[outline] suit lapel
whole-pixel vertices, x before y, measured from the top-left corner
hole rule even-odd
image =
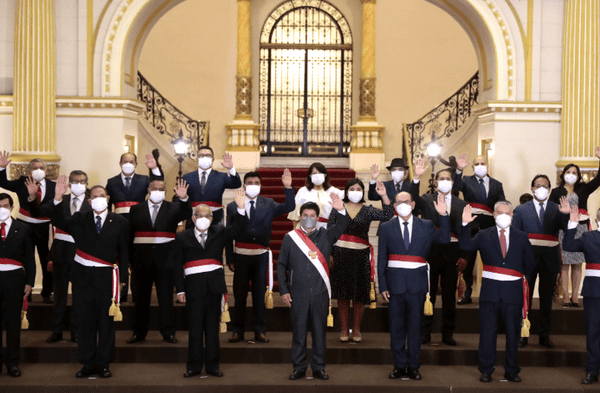
[[[407,252],[410,256],[410,252],[413,252],[416,246],[415,243],[415,239],[420,239],[422,235],[422,229],[420,224],[421,222],[413,214],[412,234],[411,232],[410,241],[409,247],[407,251]]]
[[[501,250],[500,240],[498,235],[498,231],[496,226],[495,226],[491,228],[493,228],[491,236],[492,236],[492,242],[493,244],[500,256],[502,256],[502,248]]]
[[[6,235],[6,237],[5,241],[8,241],[9,237],[11,239],[15,236],[10,236],[15,234],[18,232],[19,232],[20,228],[18,228],[18,224],[16,225],[14,225],[18,222],[13,218],[12,223],[8,232]]]
[[[104,223],[103,224],[100,232],[99,235],[100,236],[108,231],[110,231],[110,228],[113,224],[113,219],[111,215],[111,213],[109,213],[106,218]]]
[[[142,209],[144,217],[144,218],[150,226],[152,226],[152,222],[151,218],[150,207],[149,203],[145,202],[143,202],[142,205],[145,205]],[[159,213],[160,215],[160,210],[163,210],[162,209],[162,205],[160,209],[159,208]],[[157,213],[157,217],[158,219],[158,215]]]
[[[164,219],[163,218],[167,213],[169,209],[168,203],[167,201],[163,201],[159,210],[156,217],[155,224],[160,221]]]

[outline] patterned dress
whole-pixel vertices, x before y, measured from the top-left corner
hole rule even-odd
[[[370,266],[370,248],[358,250],[334,245],[332,255],[334,263],[330,273],[330,277],[333,299],[346,300],[352,300],[357,303],[369,304],[370,282],[371,271]],[[383,210],[364,204],[355,217],[351,221],[344,234],[359,237],[369,242],[368,232],[372,221],[380,221],[385,222],[394,217],[394,206],[390,205],[383,205]],[[329,217],[327,228],[335,225],[339,213],[334,209]]]

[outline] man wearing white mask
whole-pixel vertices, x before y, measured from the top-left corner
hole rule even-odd
[[[393,180],[383,182],[387,192],[388,198],[392,201],[394,201],[397,194],[402,191],[409,192],[411,188],[411,183],[408,177],[409,172],[409,168],[402,158],[394,158],[387,168]],[[371,168],[371,178],[369,186],[368,198],[373,201],[381,199],[376,190],[377,179],[380,174],[379,168],[377,164],[374,164]]]
[[[44,303],[52,304],[51,296],[53,289],[52,271],[48,269],[48,255],[49,227],[50,219],[47,217],[33,217],[28,209],[28,203],[30,196],[25,182],[27,177],[21,175],[18,179],[10,181],[7,178],[7,173],[6,168],[11,162],[8,152],[5,151],[0,154],[0,187],[16,193],[19,199],[20,208],[16,219],[28,223],[31,229],[30,233],[33,246],[37,249],[43,275],[41,295]],[[55,183],[46,178],[46,163],[38,157],[30,161],[28,168],[30,175],[39,187],[35,197],[40,205],[54,199]]]
[[[250,283],[252,282],[253,325],[255,342],[266,343],[270,340],[266,337],[265,300],[265,292],[268,284],[271,291],[273,282],[272,254],[269,248],[271,238],[272,222],[275,217],[295,210],[294,191],[291,172],[285,168],[282,178],[285,195],[285,203],[277,203],[273,199],[260,196],[261,178],[259,172],[249,172],[244,176],[245,206],[247,221],[246,229],[235,234],[233,242],[228,242],[226,249],[226,256],[230,270],[234,271],[233,288],[235,300],[232,329],[233,333],[229,341],[233,343],[244,340],[244,335],[246,315],[246,301]],[[227,225],[232,226],[237,207],[236,202],[231,202],[227,207]]]
[[[493,208],[496,202],[501,201],[505,199],[502,183],[493,178],[488,175],[488,167],[486,158],[483,156],[476,156],[472,164],[474,175],[470,176],[463,176],[463,171],[468,165],[468,154],[464,153],[457,158],[457,167],[456,172],[453,176],[453,191],[458,192],[462,192],[463,198],[473,209],[472,211],[476,218],[471,222],[470,226],[473,236],[480,230],[486,229],[494,226],[493,212]],[[458,301],[459,306],[472,303],[471,299],[473,280],[473,271],[477,254],[476,252],[470,254],[467,260],[467,265],[464,270],[463,277],[465,281],[466,287],[464,298]]]
[[[491,382],[496,356],[498,325],[504,325],[506,333],[506,353],[504,379],[513,382],[520,382],[520,369],[517,364],[518,341],[521,334],[521,328],[528,311],[527,292],[527,280],[523,279],[535,268],[533,251],[526,234],[510,224],[513,219],[512,203],[506,201],[498,201],[494,207],[495,226],[479,232],[472,238],[469,223],[476,219],[472,206],[468,205],[464,208],[462,219],[462,227],[459,234],[459,245],[461,249],[480,252],[483,264],[482,281],[479,302],[479,321],[480,337],[478,350],[480,381],[486,383]]]
[[[227,173],[220,172],[213,170],[212,166],[215,160],[212,148],[208,146],[201,146],[198,152],[198,170],[182,176],[189,186],[188,194],[189,194],[193,208],[201,204],[204,204],[210,207],[213,213],[212,225],[219,225],[223,223],[224,213],[223,214],[222,200],[225,189],[238,189],[242,184],[239,174],[235,170],[231,155],[226,152],[223,156],[223,163],[221,164],[227,171]],[[193,224],[189,219],[186,228],[193,228]]]
[[[77,249],[71,274],[73,286],[73,303],[78,316],[77,338],[78,350],[78,360],[84,367],[76,374],[76,378],[86,378],[95,374],[107,379],[112,376],[108,365],[115,347],[115,333],[113,317],[119,317],[119,291],[125,283],[129,257],[128,246],[128,221],[119,215],[108,210],[109,197],[104,187],[100,185],[93,186],[90,190],[89,202],[93,210],[86,212],[78,212],[67,218],[61,213],[62,197],[69,188],[66,177],[62,175],[57,182],[52,219],[52,224],[67,231],[73,238]]]
[[[186,304],[189,322],[189,334],[188,357],[184,377],[189,378],[200,374],[205,367],[207,374],[217,377],[224,376],[219,367],[219,317],[221,313],[224,296],[227,292],[223,266],[223,251],[227,242],[231,240],[234,234],[245,229],[246,220],[242,217],[246,215],[244,189],[235,190],[235,202],[237,206],[234,222],[232,226],[210,225],[214,215],[209,206],[202,204],[195,207],[191,221],[195,226],[177,234],[176,239],[174,258],[176,273],[176,288],[179,301]]]
[[[536,175],[531,183],[531,191],[534,196],[533,200],[515,208],[514,213],[513,228],[526,232],[533,247],[535,259],[535,268],[527,277],[530,287],[529,299],[531,304],[536,281],[539,274],[539,284],[538,288],[540,308],[538,331],[540,345],[549,348],[554,348],[554,344],[550,338],[552,304],[557,277],[561,270],[561,261],[558,237],[560,229],[566,230],[570,209],[569,203],[566,197],[561,197],[561,206],[548,200],[551,184],[549,178],[545,175]],[[519,348],[528,345],[528,338],[522,337],[519,343]]]
[[[129,220],[130,260],[131,267],[136,279],[134,298],[135,304],[135,322],[132,336],[126,343],[131,344],[144,341],[148,332],[152,287],[155,283],[160,313],[160,332],[164,341],[172,344],[177,343],[175,326],[172,321],[172,310],[175,266],[170,255],[173,249],[178,223],[191,217],[192,211],[187,194],[188,187],[184,180],[179,179],[174,190],[179,202],[165,201],[166,183],[161,180],[153,180],[150,184],[148,190],[148,201],[131,207]]]

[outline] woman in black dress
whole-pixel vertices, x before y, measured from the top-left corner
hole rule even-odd
[[[351,179],[346,183],[344,200],[347,212],[352,220],[344,234],[333,247],[331,273],[332,298],[337,299],[342,329],[340,340],[344,342],[349,341],[348,316],[350,301],[353,303],[354,315],[353,342],[361,342],[360,325],[365,304],[370,304],[370,284],[372,280],[371,259],[371,247],[368,234],[371,222],[375,220],[385,222],[394,217],[394,208],[386,193],[383,183],[377,182],[376,191],[382,197],[383,210],[365,204],[364,195],[364,183],[358,179]],[[339,213],[333,208],[328,221],[327,227],[335,225]]]

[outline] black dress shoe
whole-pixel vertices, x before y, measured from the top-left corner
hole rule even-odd
[[[62,333],[57,333],[53,332],[47,339],[46,342],[49,343],[55,343],[62,340],[63,338],[63,337]]]
[[[443,343],[450,346],[456,346],[457,344],[456,340],[451,337],[443,337],[442,340]]]
[[[290,374],[289,379],[290,380],[297,380],[305,377],[305,371],[294,370],[292,374]]]
[[[112,375],[110,371],[108,366],[100,368],[99,367],[98,373],[100,378],[108,378],[112,377]]]
[[[19,377],[21,376],[21,372],[17,365],[12,365],[14,366],[7,366],[7,369],[9,376],[14,377]]]
[[[427,335],[423,335],[420,340],[421,344],[423,345],[427,344],[431,342],[431,337],[428,333]]]
[[[595,375],[591,373],[586,373],[586,376],[583,378],[581,383],[584,384],[593,384],[594,382],[598,382],[598,374]]]
[[[528,339],[527,337],[523,337],[519,340],[518,347],[519,348],[523,348],[528,345]]]
[[[88,366],[83,366],[81,370],[76,374],[76,378],[86,378],[92,375],[98,374],[98,372],[96,368],[86,367]]]
[[[48,297],[43,297],[42,299],[42,303],[47,304],[53,304],[53,302],[50,296],[46,296]]]
[[[186,378],[194,377],[195,376],[201,374],[201,370],[195,371],[188,370],[182,375]]]
[[[174,344],[178,343],[178,342],[177,338],[173,335],[168,335],[170,336],[164,336],[163,339],[164,341],[169,343]]]
[[[329,375],[323,370],[316,370],[318,371],[313,371],[313,378],[316,378],[322,380],[329,380]]]
[[[421,380],[422,378],[420,373],[415,369],[407,368],[407,374],[410,379],[417,380]]]
[[[268,339],[264,333],[260,333],[255,335],[255,341],[261,343],[269,343],[270,340]]]
[[[134,334],[131,338],[126,341],[127,344],[133,344],[145,341],[145,338],[143,338],[140,336]]]
[[[219,377],[223,377],[224,374],[218,369],[216,370],[206,370],[207,374],[212,376]]]
[[[465,305],[470,304],[472,303],[472,299],[470,297],[466,297],[461,299],[456,303],[459,305]]]
[[[551,349],[555,347],[555,345],[550,338],[546,337],[544,338],[540,338],[539,343],[540,345]]]
[[[505,372],[504,377],[507,380],[511,382],[521,382],[521,380],[517,373]]]
[[[481,382],[488,383],[492,381],[492,374],[490,373],[481,373],[480,379],[479,379]]]
[[[242,335],[238,333],[233,333],[231,337],[229,338],[228,342],[233,343],[239,342],[244,340],[243,335]]]
[[[406,370],[403,368],[397,369],[399,368],[394,368],[394,370],[389,374],[389,378],[392,379],[399,379],[407,375]]]

